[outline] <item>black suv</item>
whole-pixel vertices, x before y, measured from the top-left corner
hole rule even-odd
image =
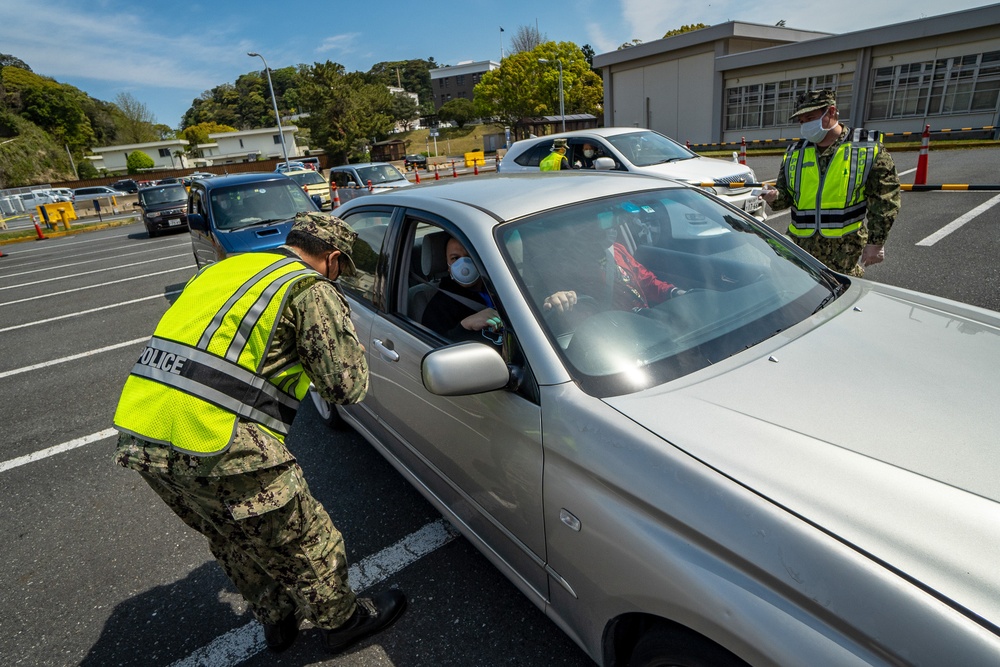
[[[187,213],[187,190],[181,183],[144,187],[138,191],[138,203],[142,210],[143,222],[150,237],[155,237],[162,231],[170,229],[188,229]]]
[[[121,192],[130,193],[137,193],[139,189],[139,184],[134,180],[128,179],[118,181],[111,185],[112,188]]]

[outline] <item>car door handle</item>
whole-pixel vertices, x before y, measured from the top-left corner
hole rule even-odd
[[[388,360],[395,362],[399,360],[399,354],[385,344],[378,338],[372,340],[375,347],[382,356]]]

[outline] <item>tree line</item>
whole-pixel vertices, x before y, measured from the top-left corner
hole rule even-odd
[[[565,112],[600,114],[604,90],[599,74],[592,69],[593,49],[588,45],[549,41],[534,28],[520,27],[512,40],[513,49],[496,70],[485,73],[475,88],[473,99],[453,99],[435,113],[430,71],[440,66],[431,58],[376,63],[368,72],[348,72],[343,65],[329,61],[270,70],[280,116],[292,117],[312,147],[323,149],[336,162],[358,159],[372,141],[387,139],[398,125],[406,129],[420,117],[434,117],[461,125],[478,118],[515,127],[522,118],[559,114],[559,68],[561,62]],[[28,64],[13,55],[0,54],[0,188],[100,176],[86,156],[93,147],[149,142],[174,138],[187,139],[192,152],[199,143],[206,143],[210,133],[271,127],[275,124],[272,98],[265,71],[251,71],[202,93],[185,112],[177,129],[158,122],[145,104],[126,92],[109,102],[96,99],[73,86],[33,72]],[[418,94],[419,106],[409,95],[389,92],[391,87]],[[139,157],[129,163],[139,169],[145,162]]]

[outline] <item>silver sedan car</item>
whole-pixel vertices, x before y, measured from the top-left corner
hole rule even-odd
[[[935,297],[834,274],[767,226],[697,189],[651,177],[605,173],[509,175],[412,188],[349,202],[337,212],[360,233],[353,253],[359,276],[343,281],[359,336],[368,351],[372,382],[366,400],[346,409],[317,404],[330,420],[354,427],[538,607],[600,665],[997,665],[1000,657],[1000,314]]]

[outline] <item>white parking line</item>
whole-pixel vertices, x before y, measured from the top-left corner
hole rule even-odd
[[[123,264],[96,270],[71,274],[67,276],[58,276],[21,284],[0,287],[0,290],[5,290],[36,285],[43,283],[72,278],[103,272],[121,269],[161,261],[183,257],[189,257],[188,253],[183,254],[174,255],[128,264]]]
[[[162,299],[172,295],[179,294],[182,290],[175,290],[160,294],[156,294],[131,300],[71,313],[55,317],[25,323],[4,328],[0,328],[0,333],[61,320],[75,317],[100,311],[124,306],[155,299]]]
[[[154,247],[127,253],[118,253],[113,258],[104,257],[84,260],[71,263],[62,263],[57,266],[60,269],[91,263],[109,261],[109,259],[117,260],[122,257],[161,251],[161,249],[172,249],[181,247],[181,243],[173,246],[162,247]],[[44,267],[23,271],[16,273],[3,274],[2,278],[11,278],[30,274],[34,273],[49,272],[53,270],[53,266],[44,266]]]
[[[956,219],[936,232],[916,243],[917,246],[931,246],[951,233],[957,230],[981,214],[1000,203],[1000,195],[998,195]]]
[[[88,357],[97,354],[137,344],[149,340],[149,336],[140,338],[97,349],[82,353],[52,360],[29,366],[2,372],[0,372],[0,379],[23,373],[32,371]]]
[[[20,457],[3,462],[0,462],[0,472],[14,468],[83,446],[91,443],[111,437],[117,434],[117,429],[110,428],[103,431],[86,436]]]
[[[378,583],[453,540],[458,535],[450,525],[442,519],[428,524],[396,543],[379,552],[349,567],[349,581],[353,591],[360,592]],[[233,667],[266,649],[262,628],[256,620],[227,632],[185,658],[174,663],[171,667]]]
[[[55,292],[50,292],[43,294],[16,300],[5,302],[0,302],[0,307],[45,298],[53,297],[83,290],[105,287],[106,286],[124,282],[130,282],[168,273],[191,270],[193,267],[186,265],[186,266],[155,272],[145,273],[139,276],[134,276],[122,279],[86,286]]]

